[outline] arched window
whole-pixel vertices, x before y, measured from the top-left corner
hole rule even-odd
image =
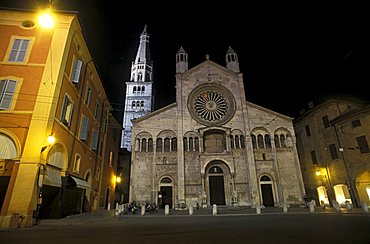
[[[156,151],[158,152],[162,152],[162,138],[157,138],[156,143]]]
[[[286,146],[288,147],[292,147],[293,145],[292,139],[291,135],[288,134],[286,137]]]
[[[140,104],[141,107],[144,107],[144,101],[141,101]]]
[[[189,151],[193,151],[194,149],[193,143],[193,139],[191,136],[189,139]]]
[[[132,101],[132,106],[130,107],[135,108],[135,103],[136,105],[135,101]]]
[[[162,178],[160,183],[172,183],[172,181],[169,177],[166,177]]]
[[[233,135],[230,135],[230,141],[232,150],[235,146],[234,145],[234,139]]]
[[[133,88],[133,93],[136,93],[137,89],[137,87],[135,85]]]
[[[151,152],[153,151],[153,140],[154,139],[150,138],[148,140],[148,151]]]
[[[281,134],[280,137],[281,148],[282,147],[286,147],[285,139],[285,135]]]
[[[266,134],[264,139],[265,141],[266,148],[271,148],[271,143],[270,136],[267,134]]]
[[[136,107],[139,108],[140,106],[140,101],[136,101]]]
[[[137,88],[137,92],[140,93],[141,89],[141,87],[139,85]]]
[[[199,151],[199,138],[197,137],[195,137],[194,141],[195,151]]]
[[[213,166],[209,169],[208,173],[211,174],[222,174],[223,172],[221,168],[217,166]]]
[[[15,144],[12,139],[4,134],[0,134],[0,159],[11,159],[16,157],[17,155],[16,145]]]
[[[184,137],[183,140],[183,147],[184,151],[188,151],[188,147],[187,143],[188,141],[186,137]]]
[[[252,143],[252,145],[254,149],[257,148],[256,137],[255,135],[251,135]]]
[[[143,137],[141,144],[141,151],[143,152],[147,151],[147,140],[144,138]]]
[[[144,92],[145,92],[145,86],[142,86],[141,91]]]
[[[280,145],[279,136],[275,134],[274,136],[274,140],[276,148],[280,148]]]
[[[138,73],[138,81],[142,81],[142,73]]]
[[[164,150],[165,152],[169,152],[170,150],[170,139],[169,138],[165,138],[164,141]]]
[[[235,135],[235,146],[236,148],[240,148],[240,144],[239,137],[238,135]]]
[[[171,151],[177,151],[177,138],[172,138],[171,145]]]
[[[245,148],[245,139],[243,135],[240,135],[240,140],[241,148]]]
[[[258,141],[258,148],[264,148],[264,140],[262,135],[260,133],[257,137]]]
[[[261,177],[260,180],[261,181],[271,181],[271,178],[265,175]]]

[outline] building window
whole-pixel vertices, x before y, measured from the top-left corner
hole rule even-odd
[[[323,123],[325,129],[326,128],[330,127],[330,125],[329,120],[327,115],[323,117],[322,118]]]
[[[361,124],[360,120],[356,120],[352,121],[352,128],[354,128],[360,126],[361,126]]]
[[[330,152],[332,160],[333,159],[337,159],[339,158],[338,155],[336,148],[336,145],[334,144],[330,144],[329,147]]]
[[[150,138],[148,140],[148,151],[151,152],[153,151],[153,140],[154,139]]]
[[[64,95],[64,96],[61,113],[60,121],[65,125],[68,127],[70,126],[72,117],[73,106],[73,102],[67,94]]]
[[[16,146],[14,142],[11,138],[4,134],[0,133],[0,149],[1,147],[0,154],[0,159],[11,159],[17,157],[17,150]]]
[[[279,136],[275,134],[274,137],[275,146],[276,148],[280,148],[281,147],[280,143]]]
[[[82,67],[82,61],[78,59],[74,59],[74,61],[71,74],[71,80],[72,82],[77,84],[79,83],[80,75]]]
[[[313,164],[317,164],[318,163],[315,151],[312,151],[310,152],[312,161]]]
[[[257,137],[258,144],[258,148],[264,148],[264,142],[263,137],[260,133]]]
[[[5,80],[0,80],[0,109],[1,109],[5,110],[10,109],[14,93],[17,85],[17,81],[13,80],[3,79]]]
[[[97,149],[98,141],[98,131],[94,129],[93,128],[92,134],[90,135],[92,135],[90,144],[90,148],[94,151],[98,150]]]
[[[156,151],[158,152],[162,152],[162,146],[163,148],[162,142],[162,138],[158,138],[156,141]]]
[[[170,150],[170,139],[169,138],[165,138],[164,141],[164,150],[165,152],[169,152]]]
[[[22,39],[16,38],[13,43],[12,48],[9,55],[8,60],[10,62],[17,62],[21,63],[25,62],[27,52],[30,42],[30,40],[28,39]]]
[[[83,115],[82,116],[81,121],[80,132],[79,136],[80,140],[85,141],[87,141],[88,136],[89,124],[89,118],[87,116]]]
[[[359,136],[361,137],[356,137],[356,138],[358,145],[361,154],[366,153],[370,152],[369,151],[369,149],[366,137],[364,136]]]
[[[79,172],[81,161],[81,155],[80,155],[76,153],[75,156],[74,164],[73,169],[74,172]]]
[[[84,101],[87,106],[89,106],[91,96],[92,90],[92,89],[90,85],[89,84],[86,91],[85,100],[86,101]]]
[[[172,138],[171,141],[171,151],[177,151],[177,138]]]
[[[94,114],[95,119],[98,119],[100,107],[100,104],[97,99],[96,104]]]
[[[309,125],[307,125],[305,126],[306,134],[307,136],[311,136],[310,128]]]
[[[264,137],[266,148],[271,148],[271,142],[270,137],[267,133]]]
[[[257,148],[256,137],[255,135],[251,135],[252,141],[252,145],[255,150]]]

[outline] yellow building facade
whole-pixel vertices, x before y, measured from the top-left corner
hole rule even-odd
[[[108,205],[105,201],[113,204],[113,197],[104,197],[106,185],[102,186],[102,178],[110,178],[108,187],[114,192],[114,179],[117,156],[110,160],[112,154],[117,154],[119,141],[108,143],[112,135],[120,136],[115,133],[107,133],[111,129],[116,129],[109,126],[110,105],[100,77],[89,50],[77,13],[71,12],[53,12],[54,28],[44,28],[38,22],[40,12],[17,10],[0,10],[0,28],[1,32],[0,45],[0,193],[1,214],[0,221],[1,228],[33,226],[39,218],[57,218],[85,211],[93,211]],[[49,141],[51,135],[55,141]]]
[[[317,204],[334,206],[334,203],[338,203],[343,208],[349,203],[355,207],[366,207],[370,205],[370,151],[368,143],[370,140],[370,113],[369,106],[363,101],[352,98],[332,98],[324,101],[315,106],[311,103],[309,109],[298,118],[294,122],[295,131],[297,136],[297,145],[307,197],[314,199]]]

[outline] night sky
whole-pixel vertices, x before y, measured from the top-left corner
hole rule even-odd
[[[215,2],[206,4],[189,1],[176,1],[171,5],[146,6],[144,1],[137,1],[129,4],[125,1],[79,0],[60,0],[52,2],[56,10],[73,10],[79,12],[87,41],[114,109],[117,119],[121,120],[125,90],[125,81],[129,80],[131,63],[135,57],[141,33],[146,23],[150,37],[150,46],[154,67],[155,110],[175,101],[175,55],[181,45],[188,52],[189,69],[204,61],[206,53],[216,63],[225,66],[225,55],[229,45],[237,52],[241,71],[243,73],[247,100],[280,113],[297,118],[301,109],[306,108],[309,101],[332,95],[350,95],[370,100],[370,93],[367,88],[370,76],[368,25],[369,19],[364,6],[335,3],[335,5],[325,6],[321,3],[316,5],[312,3],[304,5],[261,2],[261,5],[229,1],[224,1],[222,5]],[[36,0],[1,0],[0,7],[7,7],[31,9],[39,9],[46,6],[48,1]]]

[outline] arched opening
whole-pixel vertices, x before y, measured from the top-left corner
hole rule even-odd
[[[322,186],[318,186],[320,187],[317,187],[317,191],[318,197],[320,204],[323,202],[327,205],[329,205],[329,199],[327,194],[327,190],[326,187]]]
[[[169,205],[170,208],[172,208],[173,202],[173,181],[168,177],[163,177],[160,182],[160,184],[158,196],[158,203],[159,207],[164,209],[165,207],[165,205]]]
[[[334,189],[336,200],[340,205],[345,205],[345,202],[348,201],[351,203],[352,203],[349,193],[347,185],[342,184],[338,184],[333,187]]]
[[[209,186],[210,202],[211,205],[215,204],[218,205],[225,205],[225,195],[224,178],[224,174],[222,169],[218,166],[212,166],[208,171]]]
[[[262,202],[265,207],[273,207],[274,205],[274,200],[273,191],[272,182],[271,178],[265,175],[260,178],[260,185],[262,198]]]
[[[370,205],[370,171],[364,171],[356,180],[356,185],[357,193],[362,207],[364,203],[365,204],[368,206]]]

